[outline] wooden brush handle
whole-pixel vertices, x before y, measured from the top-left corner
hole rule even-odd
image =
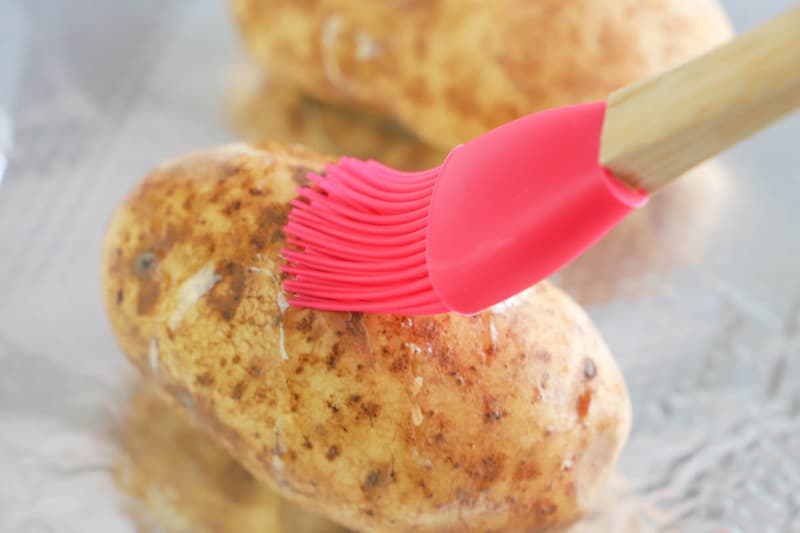
[[[600,162],[620,179],[635,187],[653,192],[694,166],[744,139],[800,107],[800,3],[794,8],[707,54],[654,78],[623,88],[611,94],[608,99],[601,144]]]

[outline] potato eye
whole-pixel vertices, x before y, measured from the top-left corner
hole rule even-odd
[[[136,274],[141,277],[145,277],[149,275],[152,267],[156,260],[156,256],[154,252],[149,250],[143,252],[136,257],[134,264],[134,270]]]

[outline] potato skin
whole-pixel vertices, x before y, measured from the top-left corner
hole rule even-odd
[[[400,170],[422,170],[441,165],[448,152],[425,144],[387,117],[350,106],[336,105],[318,100],[302,92],[295,86],[266,73],[256,66],[249,63],[238,66],[231,77],[226,94],[226,106],[231,127],[244,140],[249,142],[274,141],[285,143],[298,143],[325,153],[345,154],[362,159],[375,159]]]
[[[657,0],[392,0],[361,2],[347,0],[231,0],[232,9],[250,53],[270,72],[325,100],[350,102],[387,113],[429,143],[447,149],[522,115],[548,108],[605,98],[612,90],[678,64],[727,39],[732,33],[730,24],[716,0],[669,1]]]
[[[230,451],[251,472],[286,496],[351,528],[367,531],[545,531],[574,522],[602,487],[627,436],[631,411],[625,385],[612,357],[585,313],[562,293],[546,282],[473,318],[446,314],[426,318],[327,312],[288,307],[280,285],[279,257],[289,200],[309,169],[318,170],[327,159],[303,148],[272,145],[235,145],[199,152],[158,167],[124,201],[110,223],[103,252],[104,297],[113,328],[124,351],[138,367],[184,406],[196,423]]]

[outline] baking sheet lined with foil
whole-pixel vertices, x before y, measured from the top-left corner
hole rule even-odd
[[[399,166],[432,164],[441,156],[387,123],[331,110],[247,66],[224,1],[146,0],[132,3],[55,0],[5,1],[0,12],[15,13],[13,38],[21,60],[2,59],[4,96],[0,105],[14,127],[8,167],[0,192],[0,531],[336,531],[336,527],[284,501],[256,481],[145,384],[117,348],[102,310],[99,286],[99,258],[102,235],[113,208],[131,186],[155,164],[188,151],[237,139],[304,140],[325,151],[372,155]],[[580,531],[800,531],[800,212],[795,204],[800,196],[800,117],[793,117],[699,169],[616,230],[597,247],[556,276],[556,281],[587,307],[614,352],[630,387],[635,412],[634,429],[607,494],[594,515],[574,528]],[[723,1],[738,28],[746,28],[789,6],[792,1]],[[308,124],[318,124],[322,134],[308,135]]]

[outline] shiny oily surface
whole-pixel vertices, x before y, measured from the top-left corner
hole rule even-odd
[[[134,182],[158,162],[184,152],[234,139],[223,104],[229,75],[241,55],[224,6],[217,1],[112,3],[24,1],[28,29],[21,79],[23,87],[12,110],[17,124],[17,144],[0,190],[0,467],[0,530],[13,532],[84,531],[254,531],[327,531],[331,524],[292,514],[212,444],[153,400],[136,396],[136,373],[116,347],[101,307],[98,266],[101,238],[112,209]],[[652,200],[650,207],[555,279],[584,303],[614,352],[629,385],[634,407],[634,429],[618,465],[618,480],[595,518],[577,526],[585,531],[792,531],[800,528],[800,279],[800,242],[795,235],[800,224],[796,201],[800,194],[800,119],[793,117],[729,153],[707,171]],[[754,1],[724,1],[738,29],[748,27],[791,5],[789,0]],[[241,522],[218,525],[217,518],[224,513],[238,513]]]

